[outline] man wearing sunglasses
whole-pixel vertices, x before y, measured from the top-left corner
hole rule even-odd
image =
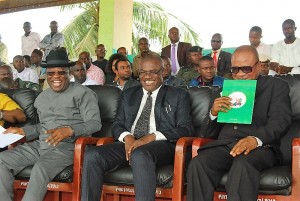
[[[260,171],[267,169],[279,164],[280,160],[280,155],[278,151],[279,141],[281,137],[285,134],[291,122],[291,109],[288,84],[278,78],[266,76],[260,76],[260,64],[257,51],[253,46],[246,45],[237,48],[232,57],[232,77],[236,80],[257,80],[255,102],[253,111],[252,124],[217,123],[217,116],[220,111],[225,112],[231,109],[232,105],[230,97],[222,97],[216,98],[211,109],[203,122],[203,133],[205,137],[216,138],[216,140],[207,144],[198,150],[198,156],[194,157],[189,166],[187,176],[188,180],[187,193],[187,201],[213,201],[214,191],[219,184],[225,172],[228,172],[227,181],[225,185],[228,201],[252,201],[257,200],[260,175]]]
[[[36,99],[34,105],[39,116],[39,124],[28,126],[22,128],[12,127],[8,128],[5,132],[12,133],[17,133],[25,136],[27,141],[32,141],[27,143],[19,145],[11,150],[0,153],[0,192],[1,200],[13,200],[13,183],[15,175],[28,166],[33,165],[26,191],[22,200],[25,201],[42,200],[47,190],[47,184],[60,172],[65,168],[73,164],[74,150],[74,146],[76,139],[82,136],[90,136],[101,129],[101,123],[99,110],[97,96],[92,90],[77,83],[70,83],[69,78],[69,67],[75,64],[69,62],[67,54],[63,49],[58,49],[50,52],[47,58],[47,64],[41,65],[47,68],[47,81],[50,88],[42,92]]]
[[[223,43],[223,38],[221,34],[219,33],[217,33],[213,35],[211,41],[212,52],[206,55],[207,56],[211,56],[213,59],[216,67],[216,71],[217,75],[222,76],[223,76],[228,73],[230,73],[231,61],[231,53],[226,52],[221,49],[221,47]]]

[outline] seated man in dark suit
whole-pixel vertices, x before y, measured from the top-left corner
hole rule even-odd
[[[223,87],[223,83],[225,78],[221,77],[216,75],[215,68],[214,59],[209,56],[205,56],[199,59],[199,65],[197,69],[200,76],[190,81],[189,86],[217,86],[221,88]]]
[[[162,85],[163,81],[162,75],[163,65],[161,58],[155,54],[151,54],[142,59],[139,74],[141,86],[132,87],[123,92],[115,121],[112,128],[112,132],[117,142],[110,144],[97,147],[91,147],[85,152],[84,159],[82,181],[82,193],[81,200],[88,201],[99,201],[103,182],[103,177],[105,172],[111,170],[131,165],[133,172],[133,178],[135,190],[135,200],[140,201],[155,201],[156,177],[155,171],[157,167],[169,164],[173,164],[174,160],[175,146],[176,141],[181,137],[186,136],[191,136],[193,132],[193,128],[191,120],[188,94],[185,90],[169,86]]]
[[[188,180],[187,193],[187,201],[213,201],[214,190],[218,185],[225,172],[229,171],[226,185],[227,197],[228,201],[257,201],[260,173],[260,171],[277,165],[280,161],[280,155],[278,151],[279,140],[285,133],[291,123],[291,109],[288,84],[277,78],[265,76],[259,76],[260,70],[260,63],[258,58],[258,54],[255,48],[251,46],[242,46],[237,48],[232,57],[232,74],[234,79],[239,80],[252,80],[257,79],[256,91],[254,108],[253,112],[252,123],[247,125],[243,124],[217,123],[216,117],[220,111],[225,112],[231,109],[231,99],[227,97],[222,97],[215,99],[214,103],[207,117],[204,121],[203,135],[210,137],[217,137],[217,139],[198,150],[198,156],[193,159],[189,166],[187,176]]]
[[[217,67],[216,71],[219,76],[223,76],[228,73],[230,73],[231,61],[231,53],[226,52],[221,49],[221,47],[223,43],[223,38],[221,34],[217,33],[213,35],[211,41],[212,52],[206,55],[207,56],[211,56],[214,60],[215,64]]]

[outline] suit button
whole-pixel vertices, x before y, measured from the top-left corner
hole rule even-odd
[[[234,126],[233,129],[236,130],[238,129],[238,126]]]

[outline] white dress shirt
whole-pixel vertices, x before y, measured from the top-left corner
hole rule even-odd
[[[256,49],[259,55],[263,54],[269,56],[267,57],[271,57],[271,46],[268,45],[261,42]]]
[[[30,32],[28,36],[22,35],[21,39],[22,47],[21,45],[22,51],[22,55],[27,55],[31,56],[33,50],[35,49],[39,49],[39,44],[41,40],[41,38],[39,34],[35,32]]]
[[[291,44],[287,44],[283,41],[285,40],[280,41],[274,45],[273,44],[271,58],[271,62],[275,62],[280,64],[278,65],[283,65],[289,67],[299,67],[300,65],[300,40],[299,38],[295,38],[297,39]]]
[[[151,94],[152,100],[152,107],[150,115],[150,122],[149,133],[154,133],[156,136],[156,140],[167,140],[167,139],[161,132],[156,130],[155,116],[154,113],[155,104],[158,92],[161,87],[161,85],[159,88],[152,92],[152,96]],[[128,135],[133,135],[136,124],[141,114],[147,99],[148,95],[148,91],[146,91],[143,87],[143,95],[139,109],[135,120],[133,124],[130,132],[127,131],[122,133],[118,139],[119,141],[124,142],[124,138]]]
[[[23,81],[28,81],[39,84],[38,78],[39,80],[39,78],[36,71],[32,70],[31,68],[27,68],[25,67],[23,71],[19,73],[17,73],[17,77],[14,79],[19,78]]]

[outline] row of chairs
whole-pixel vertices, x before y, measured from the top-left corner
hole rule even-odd
[[[156,194],[157,200],[162,200],[169,199],[175,201],[180,201],[185,199],[186,189],[186,180],[185,175],[188,162],[191,158],[197,155],[197,149],[213,139],[209,139],[201,138],[201,125],[215,97],[219,96],[219,89],[212,87],[195,87],[187,89],[189,94],[191,107],[191,114],[193,118],[193,124],[195,128],[195,137],[185,137],[178,140],[174,158],[174,165],[165,166],[157,169],[157,185]],[[281,151],[283,155],[284,164],[262,172],[260,184],[260,194],[258,200],[287,201],[300,200],[300,138],[294,138],[299,136],[300,114],[300,76],[282,76],[280,77],[288,82],[291,90],[290,94],[292,103],[293,117],[293,123],[288,132],[281,141]],[[80,195],[81,173],[82,168],[84,152],[87,145],[93,145],[100,146],[114,141],[111,132],[111,125],[116,114],[119,98],[121,92],[118,88],[107,86],[89,86],[98,96],[102,123],[103,127],[100,132],[96,133],[90,138],[78,138],[75,145],[74,160],[74,165],[67,167],[48,184],[48,191],[53,193],[51,200],[65,200],[80,201]],[[104,180],[105,184],[103,188],[102,200],[105,201],[111,200],[115,201],[128,200],[134,200],[134,191],[131,167],[127,167],[106,173]],[[26,188],[32,167],[27,167],[17,175],[14,183],[15,195]],[[32,114],[32,108],[21,103],[24,96],[28,102],[31,91],[27,90],[28,95],[21,89],[6,92],[24,108],[26,114]],[[224,188],[226,181],[226,175],[224,175],[220,184],[215,193],[215,201],[226,200],[226,194]],[[28,119],[35,119],[34,115]],[[20,198],[16,195],[16,201]],[[17,94],[22,92],[23,96]]]

